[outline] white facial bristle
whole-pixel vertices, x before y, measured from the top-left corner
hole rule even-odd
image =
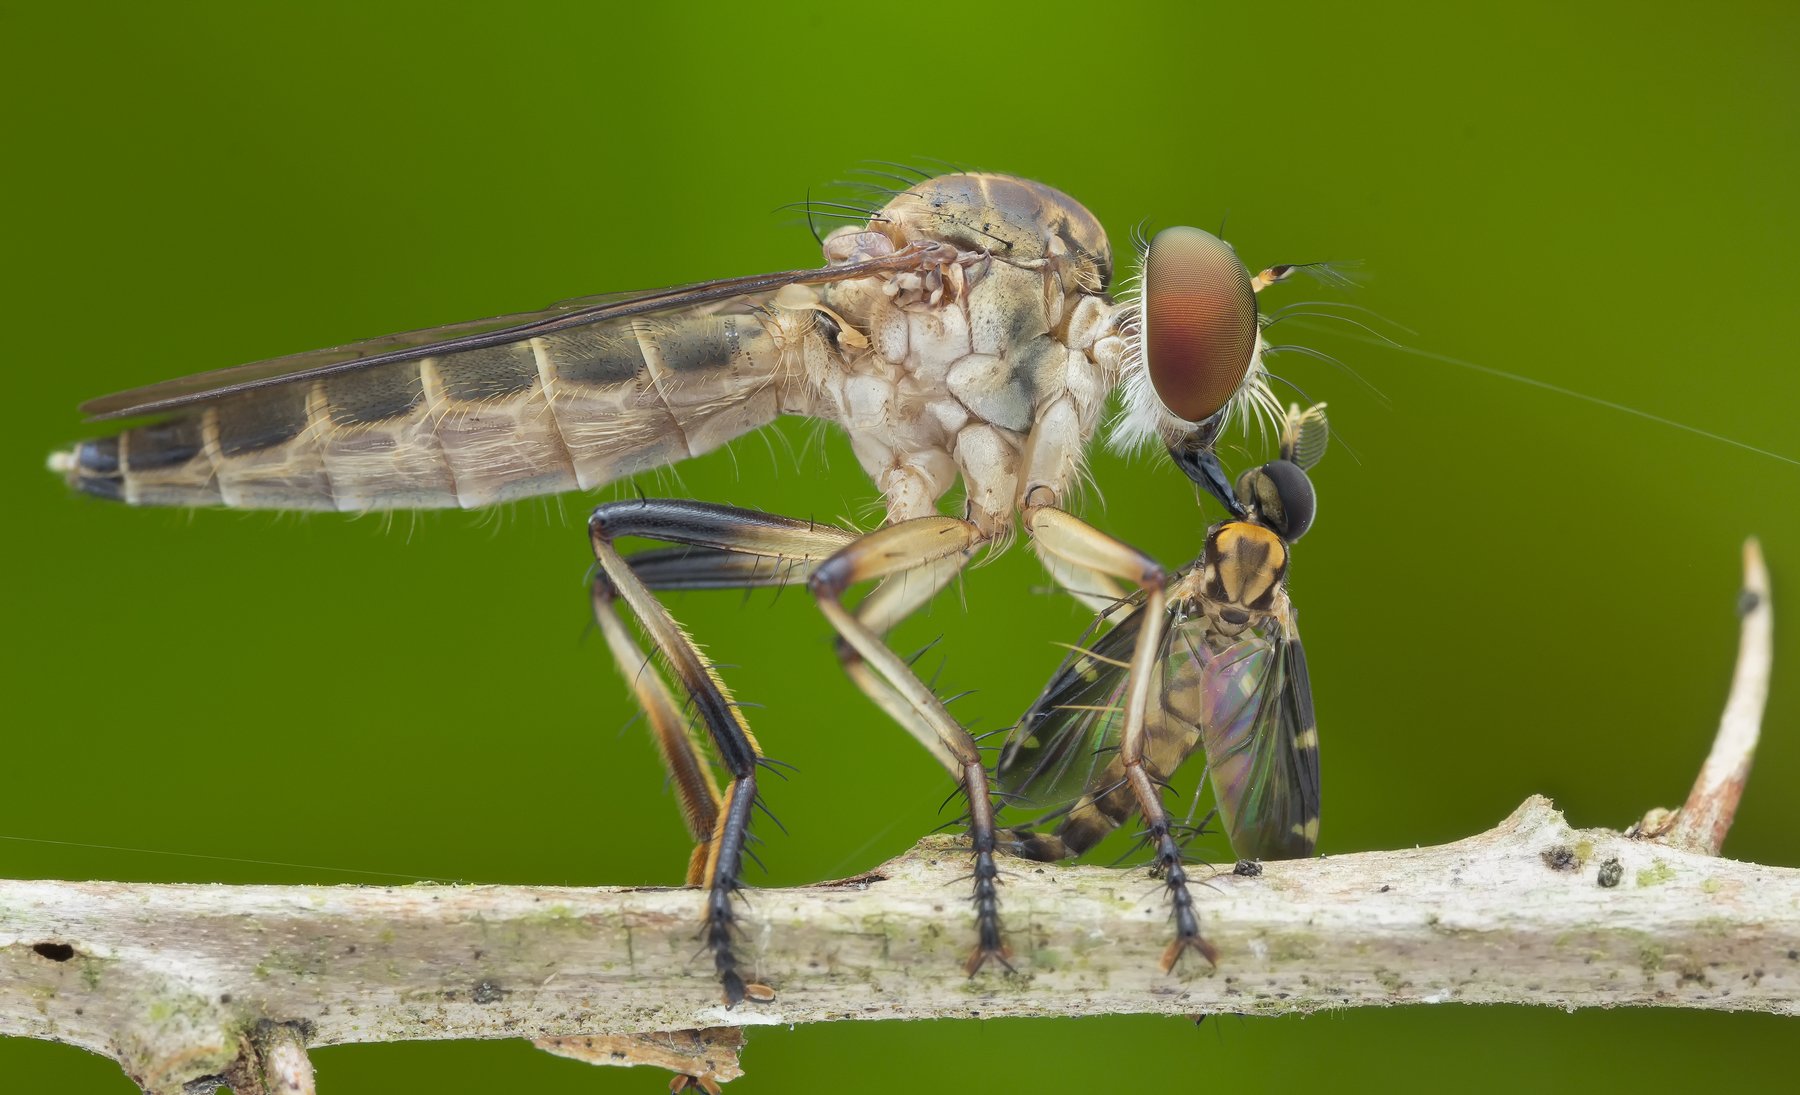
[[[1126,455],[1156,444],[1166,447],[1193,433],[1195,426],[1168,411],[1153,387],[1143,352],[1143,280],[1149,245],[1140,243],[1135,270],[1119,284],[1118,301],[1126,316],[1121,328],[1126,347],[1121,374],[1121,404],[1108,429],[1108,448]],[[1256,347],[1242,383],[1220,412],[1226,431],[1256,424],[1259,441],[1265,441],[1271,430],[1278,435],[1286,412],[1270,388],[1262,354],[1267,346],[1258,330]]]

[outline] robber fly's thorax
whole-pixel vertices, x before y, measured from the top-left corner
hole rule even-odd
[[[1108,390],[1116,379],[1118,347],[1105,294],[1113,268],[1104,232],[1088,210],[1056,190],[1025,180],[990,174],[963,174],[928,180],[895,195],[864,227],[840,229],[825,240],[825,256],[831,264],[859,263],[912,249],[922,260],[909,267],[819,287],[816,310],[842,358],[837,369],[807,378],[819,401],[811,413],[838,419],[849,432],[858,458],[887,496],[890,520],[929,514],[960,473],[968,487],[970,516],[988,534],[1003,535],[1020,500],[1036,484],[1067,487],[1076,455],[1094,431]]]

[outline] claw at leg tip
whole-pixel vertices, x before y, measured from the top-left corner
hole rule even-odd
[[[990,959],[997,962],[1009,973],[1016,972],[1010,960],[1014,955],[1011,948],[1004,945],[996,949],[976,947],[964,965],[968,976],[975,977]]]
[[[1212,967],[1217,968],[1218,950],[1210,943],[1200,936],[1178,937],[1168,945],[1161,958],[1160,966],[1163,973],[1168,974],[1173,972],[1181,957],[1190,949],[1198,952]]]

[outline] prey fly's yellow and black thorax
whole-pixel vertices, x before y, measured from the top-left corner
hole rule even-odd
[[[1257,524],[1233,521],[1218,526],[1208,535],[1201,563],[1202,608],[1230,626],[1243,627],[1255,616],[1270,613],[1287,571],[1287,546],[1278,534]]]

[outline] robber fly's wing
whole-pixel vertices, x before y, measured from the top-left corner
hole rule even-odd
[[[1073,648],[1036,702],[1007,738],[996,772],[1003,788],[1045,808],[1067,805],[1080,797],[1115,752],[1123,717],[1129,664],[1145,613],[1141,594],[1120,607],[1124,613],[1109,631]]]
[[[1278,632],[1245,638],[1209,658],[1201,672],[1201,734],[1215,797],[1235,854],[1244,859],[1288,859],[1312,856],[1318,833],[1320,785],[1316,730],[1304,651],[1298,636],[1286,637]]]
[[[199,374],[108,395],[83,404],[81,410],[96,420],[156,414],[238,393],[405,361],[490,347],[626,317],[774,293],[787,285],[836,281],[914,265],[917,255],[904,250],[862,262],[717,280],[655,290],[608,294],[571,299],[538,311],[512,314],[391,335]]]

